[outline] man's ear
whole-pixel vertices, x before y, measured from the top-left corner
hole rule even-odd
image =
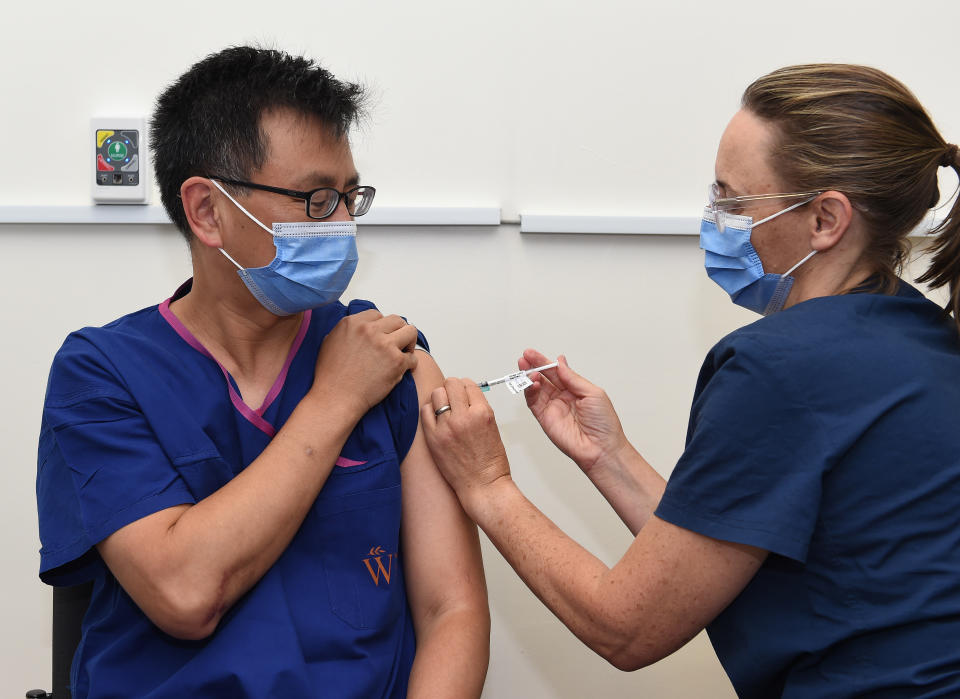
[[[810,203],[812,218],[813,229],[811,233],[811,248],[820,252],[828,250],[835,246],[841,240],[851,224],[853,213],[853,208],[847,196],[840,192],[834,191],[825,191]]]
[[[209,179],[195,176],[189,178],[182,183],[180,190],[180,196],[187,221],[199,243],[208,247],[223,248],[223,242],[220,229],[221,221],[216,204],[218,200],[216,188]]]

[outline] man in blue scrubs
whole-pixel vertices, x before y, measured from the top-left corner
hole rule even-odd
[[[354,216],[365,214],[375,191],[360,183],[346,135],[358,115],[360,88],[339,81],[310,61],[276,51],[237,47],[212,55],[196,64],[160,96],[151,127],[155,166],[165,208],[189,242],[195,274],[167,300],[100,327],[71,333],[54,360],[49,379],[39,447],[37,488],[41,541],[41,579],[56,586],[95,582],[71,676],[73,697],[308,696],[351,697],[480,696],[488,658],[489,619],[477,534],[433,463],[418,424],[418,406],[443,379],[422,335],[398,316],[382,316],[368,301],[338,302],[356,264]]]

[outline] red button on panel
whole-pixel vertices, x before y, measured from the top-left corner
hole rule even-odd
[[[113,171],[115,168],[106,162],[102,154],[97,154],[97,171]]]

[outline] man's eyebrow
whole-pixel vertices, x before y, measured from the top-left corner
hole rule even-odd
[[[303,177],[299,182],[297,186],[306,191],[320,187],[336,187],[339,183],[338,178],[332,175],[323,173],[316,172]],[[360,183],[360,174],[355,172],[346,182],[347,188],[355,186]]]

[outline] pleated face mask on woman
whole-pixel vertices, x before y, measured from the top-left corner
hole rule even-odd
[[[358,260],[356,241],[356,225],[354,221],[316,221],[287,223],[274,223],[271,230],[245,209],[215,180],[209,180],[246,215],[273,237],[276,253],[272,262],[267,266],[255,268],[243,268],[224,249],[218,248],[238,269],[238,274],[254,297],[269,311],[280,316],[290,315],[334,302],[340,298],[354,274]]]
[[[700,227],[700,246],[705,252],[705,266],[709,277],[728,293],[735,304],[764,315],[778,312],[783,308],[795,280],[790,274],[815,254],[815,249],[783,274],[765,273],[760,258],[751,242],[751,233],[754,228],[811,201],[814,197],[786,208],[754,223],[752,217],[719,212],[723,219],[722,229],[718,224],[716,211],[709,206],[705,208]]]

